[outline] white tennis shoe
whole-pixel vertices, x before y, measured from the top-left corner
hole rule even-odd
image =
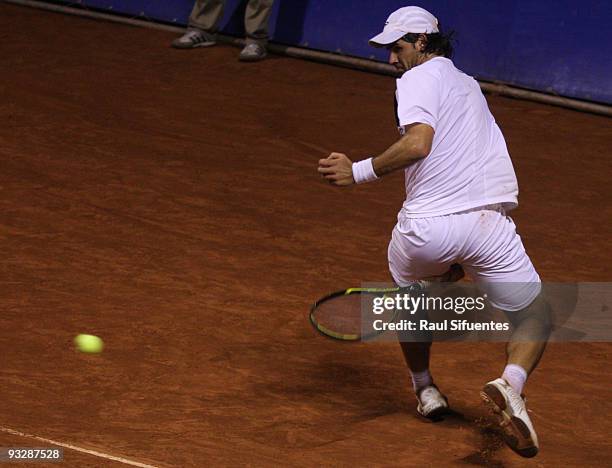
[[[416,396],[418,402],[417,411],[423,417],[430,419],[436,419],[449,411],[448,399],[443,395],[435,385],[429,385],[419,390]]]
[[[523,457],[530,458],[535,456],[538,452],[539,448],[537,436],[527,412],[525,401],[504,379],[498,378],[486,384],[481,392],[481,396],[484,401],[498,418],[498,422],[504,434],[504,439],[507,445],[514,451]]]

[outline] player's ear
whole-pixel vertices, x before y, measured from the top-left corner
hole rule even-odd
[[[423,53],[427,44],[427,36],[424,34],[420,34],[416,43],[415,44],[416,49],[420,52]]]

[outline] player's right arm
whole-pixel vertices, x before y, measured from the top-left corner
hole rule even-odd
[[[404,135],[379,156],[353,164],[346,154],[340,153],[333,153],[327,158],[319,160],[318,172],[333,185],[344,186],[364,181],[368,177],[367,173],[370,172],[370,178],[380,177],[396,170],[404,168],[417,161],[426,157],[431,150],[434,132],[432,127],[423,123],[416,123],[405,126]],[[367,167],[364,174],[362,169],[363,165]]]
[[[385,151],[378,156],[373,158],[372,163],[375,173],[379,177],[399,169],[402,169],[425,157],[430,153],[432,145],[434,133],[434,129],[427,124],[421,123],[416,123],[405,126],[405,134]]]

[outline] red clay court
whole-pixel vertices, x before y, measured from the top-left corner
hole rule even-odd
[[[79,18],[4,4],[0,5],[1,56],[0,131],[1,349],[0,447],[51,445],[6,431],[13,430],[126,460],[118,461],[66,448],[64,466],[125,466],[125,461],[156,466],[448,466],[605,466],[612,458],[610,410],[610,343],[552,343],[526,389],[541,444],[541,453],[532,460],[521,459],[505,447],[486,418],[478,394],[482,385],[502,372],[504,344],[436,344],[432,369],[457,414],[437,424],[417,418],[410,380],[397,344],[343,345],[317,336],[307,321],[308,306],[321,294],[367,281],[389,281],[385,249],[404,195],[402,175],[342,192],[322,182],[316,172],[319,147],[360,157],[381,151],[397,138],[391,105],[394,81],[387,77],[278,56],[254,65],[236,62],[237,49],[224,46],[189,52],[170,49],[171,33]],[[526,247],[544,281],[608,281],[612,278],[611,227],[612,211],[610,118],[489,95],[490,108],[505,133],[521,188],[520,208],[513,213]],[[106,349],[101,355],[78,354],[71,343],[77,333],[92,333],[105,339]]]

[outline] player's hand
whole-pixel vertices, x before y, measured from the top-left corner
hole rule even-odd
[[[352,169],[352,162],[344,153],[331,153],[327,158],[319,160],[318,173],[331,184],[339,186],[346,186],[354,184]]]

